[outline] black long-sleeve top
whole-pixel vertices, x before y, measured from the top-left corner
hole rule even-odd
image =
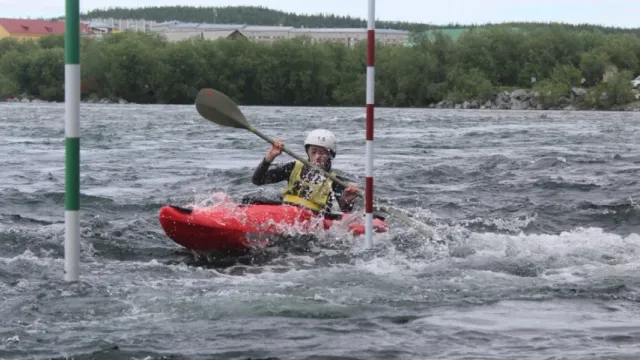
[[[295,161],[277,165],[274,168],[270,169],[271,163],[264,159],[257,167],[252,178],[252,183],[258,186],[266,184],[270,184],[288,180],[295,165]],[[334,195],[342,212],[351,212],[353,209],[353,203],[349,204],[343,198],[345,188],[339,184],[332,182],[332,191],[328,198],[327,203],[324,209],[325,212],[330,212],[333,204]],[[307,165],[302,167],[301,176],[302,178],[308,181],[310,179],[305,179],[305,175],[309,173]],[[337,178],[344,181],[344,179],[340,177]]]

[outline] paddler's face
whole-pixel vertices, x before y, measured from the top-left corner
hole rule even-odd
[[[323,147],[318,146],[314,145],[309,145],[308,151],[309,161],[315,164],[320,166],[324,166],[330,158],[330,154],[329,150]]]

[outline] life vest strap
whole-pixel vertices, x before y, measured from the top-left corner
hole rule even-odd
[[[317,204],[308,200],[298,196],[290,194],[287,194],[283,196],[283,202],[299,205],[303,206],[310,209],[314,211],[318,211],[318,212],[322,210],[322,207],[321,207]]]

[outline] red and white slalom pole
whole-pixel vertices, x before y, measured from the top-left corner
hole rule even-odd
[[[366,81],[366,146],[365,191],[365,207],[366,211],[365,226],[365,237],[366,245],[369,249],[373,247],[373,157],[374,107],[374,85],[375,73],[374,69],[375,47],[375,0],[368,0],[368,17],[367,40],[367,58]]]

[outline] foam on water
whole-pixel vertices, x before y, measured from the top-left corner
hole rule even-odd
[[[131,339],[153,335],[168,344],[155,349],[189,354],[187,347],[178,345],[185,335],[194,331],[223,332],[230,338],[233,333],[246,335],[241,328],[248,326],[258,334],[283,317],[327,319],[357,319],[372,313],[391,316],[399,311],[414,313],[410,328],[414,335],[426,327],[455,328],[466,332],[505,333],[521,332],[519,324],[527,323],[531,332],[572,330],[564,316],[553,325],[554,316],[547,307],[534,306],[528,310],[506,301],[536,300],[555,295],[541,293],[541,289],[583,288],[584,296],[567,290],[566,297],[609,299],[607,290],[587,291],[586,287],[600,283],[615,287],[615,279],[637,274],[639,263],[640,237],[636,234],[625,237],[606,233],[599,229],[579,229],[558,235],[512,235],[471,233],[464,244],[474,252],[462,258],[440,254],[440,258],[416,260],[416,254],[410,257],[389,247],[381,250],[372,258],[359,258],[355,253],[349,262],[310,268],[283,268],[277,265],[264,265],[261,272],[234,276],[212,269],[163,264],[157,260],[117,262],[88,261],[83,264],[83,281],[77,288],[57,287],[56,273],[37,280],[33,274],[63,267],[62,259],[36,256],[29,251],[12,258],[0,258],[1,267],[10,271],[25,270],[33,277],[2,287],[4,296],[23,299],[18,303],[5,301],[0,313],[25,313],[35,321],[21,330],[2,333],[6,341],[7,350],[17,345],[38,348],[37,342],[52,340],[61,346],[72,343],[74,348],[91,347],[95,339],[85,337],[85,329],[90,329],[103,340],[123,347],[136,348]],[[599,322],[603,329],[611,325],[602,319],[575,319],[584,333]],[[404,343],[416,346],[406,334],[385,333],[387,344]],[[489,308],[482,306],[461,310],[456,305],[489,303],[500,300],[499,305]],[[225,319],[245,322],[237,327],[226,324],[224,330],[215,324]],[[513,272],[519,267],[540,269],[536,275]],[[223,341],[215,346],[199,345],[199,353],[225,346]],[[494,314],[507,311],[513,320],[498,320]],[[349,351],[349,344],[337,342],[333,350]],[[171,324],[171,331],[158,332],[158,323]],[[448,311],[433,313],[433,305],[450,307]],[[613,291],[617,299],[625,299],[624,292]],[[560,301],[556,306],[558,312],[567,311]],[[67,320],[59,317],[62,310],[67,314]],[[157,340],[144,346],[159,346]],[[389,291],[402,296],[388,297]]]

